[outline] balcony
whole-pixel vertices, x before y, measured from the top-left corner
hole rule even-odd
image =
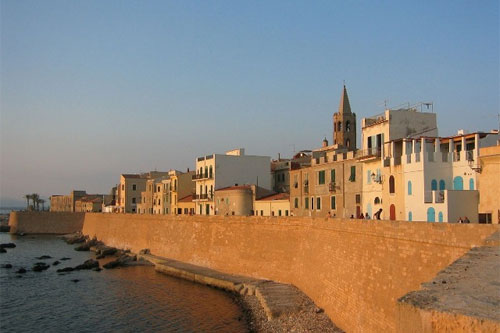
[[[201,201],[203,200],[212,201],[213,199],[213,195],[208,193],[204,193],[206,194],[193,194],[193,200]]]
[[[374,148],[370,148],[362,150],[357,150],[355,154],[355,158],[361,161],[371,160],[376,159],[381,157],[381,149],[378,147],[372,147]]]
[[[192,180],[196,180],[209,179],[213,179],[213,175],[205,174],[206,173],[202,173],[200,174],[196,174],[192,176]]]

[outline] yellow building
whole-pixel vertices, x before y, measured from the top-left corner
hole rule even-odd
[[[76,199],[75,206],[75,211],[78,212],[102,212],[103,199],[103,195],[89,195],[84,197],[77,200]]]
[[[120,182],[117,193],[117,204],[121,213],[136,213],[138,208],[138,204],[141,203],[141,192],[144,192],[146,189],[146,184],[148,179],[158,178],[169,174],[166,172],[151,171],[143,174],[122,174],[120,177]]]
[[[195,213],[195,203],[193,200],[193,196],[192,194],[181,198],[177,201],[177,215],[194,215]]]
[[[75,205],[76,201],[83,197],[87,195],[86,191],[73,190],[69,195],[52,195],[50,198],[50,211],[55,212],[75,212]]]
[[[478,176],[479,204],[479,223],[489,223],[500,224],[500,196],[498,192],[500,188],[500,145],[495,146],[484,148],[480,148],[480,154],[479,158],[480,162],[480,172]]]
[[[287,193],[278,193],[276,194],[272,194],[268,196],[263,197],[254,201],[254,215],[259,216],[290,216],[290,195]]]

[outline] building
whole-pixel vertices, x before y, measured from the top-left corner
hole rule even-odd
[[[76,201],[83,197],[87,195],[86,191],[76,190],[72,190],[69,195],[54,195],[50,196],[50,212],[75,212],[75,205]]]
[[[290,216],[290,195],[287,193],[275,193],[261,198],[254,201],[254,215],[259,216]]]
[[[293,165],[294,168],[301,167],[310,166],[311,162],[311,157],[310,152],[302,151],[293,156],[292,159],[282,159],[279,155],[277,160],[272,160],[271,165],[272,183],[273,191],[280,193],[290,193],[290,171]]]
[[[177,203],[177,215],[194,215],[195,213],[195,204],[193,200],[193,196],[191,193],[190,195],[180,198]]]
[[[344,84],[339,106],[338,112],[334,113],[333,118],[333,144],[339,147],[343,147],[350,151],[353,151],[357,149],[356,140],[357,139],[356,132],[356,114],[351,112],[351,109],[347,92],[346,86]]]
[[[120,177],[120,183],[118,187],[117,196],[117,205],[119,208],[119,212],[124,213],[137,213],[137,206],[141,200],[141,192],[145,191],[146,187],[147,180],[169,175],[167,172],[149,171],[151,172],[140,174],[122,174]]]
[[[237,185],[215,190],[215,194],[214,198],[216,215],[226,215],[247,216],[254,215],[255,208],[254,207],[255,202],[262,197],[271,195],[273,192],[267,189],[262,188],[255,185]]]
[[[81,198],[75,201],[75,211],[78,212],[102,212],[104,196],[102,195],[88,195],[86,196]]]
[[[216,215],[214,200],[215,191],[226,187],[253,184],[266,189],[270,191],[271,187],[270,156],[263,156],[245,155],[244,149],[236,149],[222,154],[214,154],[196,158],[196,173],[192,177],[196,182],[195,186],[196,190],[194,198],[196,205],[196,213],[202,215]]]
[[[478,181],[477,181],[479,193],[479,223],[500,223],[500,196],[498,192],[500,188],[500,145],[498,145],[485,148],[480,148],[478,171]]]

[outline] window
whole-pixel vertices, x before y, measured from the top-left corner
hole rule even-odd
[[[122,191],[124,191],[125,190],[124,185],[123,183],[121,187]]]
[[[374,202],[375,205],[377,205],[381,203],[381,201],[379,197],[375,197]]]
[[[335,196],[331,196],[331,209],[334,209],[332,210],[336,209],[336,198]]]
[[[209,177],[212,178],[213,176],[213,168],[211,165],[209,168]]]
[[[469,180],[469,190],[474,190],[474,180],[475,179],[471,178]]]
[[[282,216],[282,210],[279,210],[278,213],[279,216]]]
[[[340,120],[337,124],[337,131],[341,132],[340,131],[342,130],[342,123]]]
[[[265,215],[263,214],[263,210],[261,210],[260,213],[261,216]]]
[[[345,126],[345,131],[348,132],[349,132],[351,128],[350,123],[350,121],[346,121]]]
[[[371,170],[368,170],[367,173],[367,179],[366,177],[367,181],[367,184],[371,184]]]
[[[391,175],[389,179],[389,193],[394,194],[395,192],[395,180],[393,176]]]
[[[345,144],[346,147],[350,147],[350,139],[346,139]]]
[[[304,201],[305,209],[309,209],[309,200],[306,196],[306,198],[304,198]]]
[[[460,176],[458,176],[454,178],[453,183],[453,189],[456,190],[463,190],[463,178]]]
[[[323,169],[322,171],[318,171],[318,184],[321,185],[325,184],[325,172]]]
[[[444,189],[445,191],[445,182],[444,180],[440,180],[439,183],[439,190],[443,191]]]
[[[437,181],[434,179],[432,179],[431,184],[431,190],[437,190]]]
[[[316,208],[317,210],[321,210],[321,197],[317,197],[316,200]]]
[[[336,180],[334,179],[336,179],[335,174],[335,169],[331,169],[330,180],[333,184]]]
[[[314,210],[314,197],[309,198],[311,199],[311,210]]]
[[[354,182],[356,178],[356,168],[355,166],[351,166],[351,173],[349,179],[349,181]]]
[[[132,203],[135,204],[136,202],[136,198],[134,198],[136,197],[132,198]]]
[[[295,198],[294,203],[294,208],[298,208],[299,203],[299,199],[297,198]]]
[[[361,202],[361,196],[360,194],[356,194],[355,198],[356,204],[360,204]]]
[[[438,220],[439,222],[443,222],[443,213],[441,212],[439,212],[438,216]]]
[[[412,195],[412,182],[410,181],[408,181],[408,187],[407,192],[408,190],[408,195]]]
[[[136,184],[133,184],[132,186],[132,190],[135,191],[136,189]]]
[[[206,165],[205,167],[204,171],[205,169],[204,177],[207,178],[208,178],[208,168]]]
[[[435,222],[435,212],[434,208],[430,207],[429,209],[428,207],[427,214],[427,221],[430,222]]]
[[[408,221],[412,221],[412,213],[411,210],[408,214]]]
[[[285,216],[289,216],[289,211],[287,210],[285,210]]]
[[[188,212],[188,208],[184,208],[184,214],[186,214],[187,216]]]

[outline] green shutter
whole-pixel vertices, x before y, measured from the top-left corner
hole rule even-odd
[[[330,180],[332,183],[335,182],[335,169],[331,169],[331,180]]]
[[[309,199],[307,196],[304,201],[305,205],[305,209],[308,209],[309,207]]]
[[[337,197],[333,196],[331,198],[331,209],[336,209],[336,198]]]
[[[356,170],[355,166],[351,166],[351,174],[349,180],[352,182],[354,182],[356,178],[355,172]]]

